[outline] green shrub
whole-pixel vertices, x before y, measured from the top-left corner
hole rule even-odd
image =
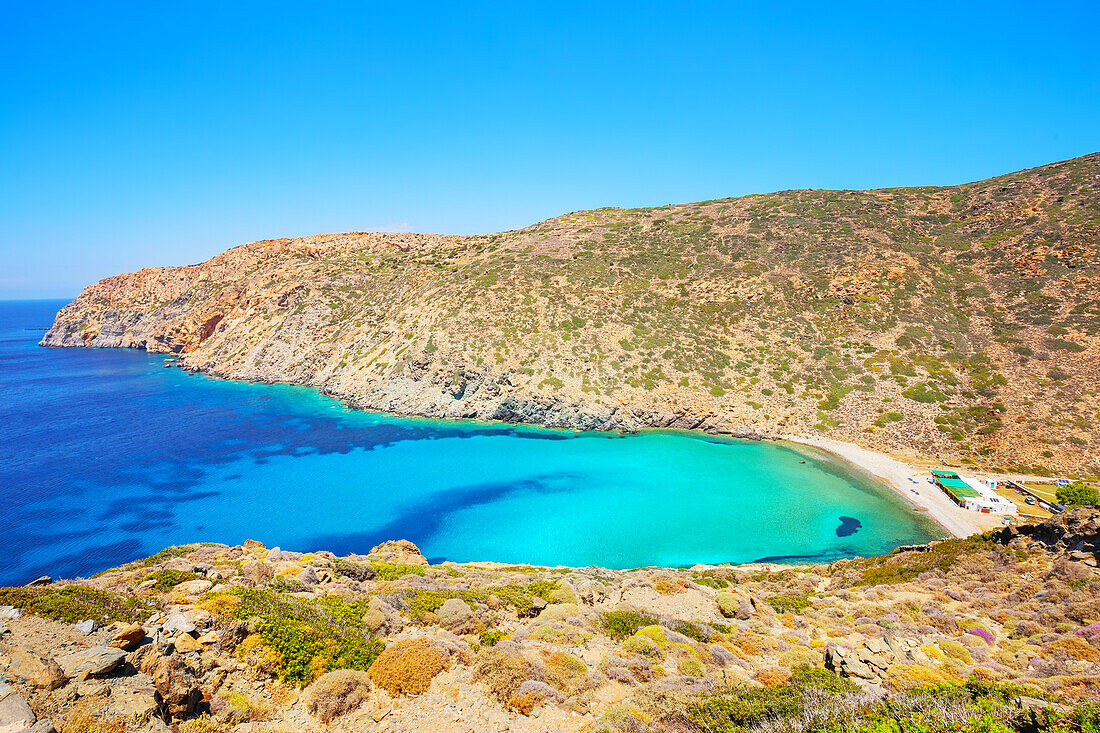
[[[21,609],[26,613],[67,623],[76,623],[83,620],[93,619],[102,624],[118,621],[130,623],[142,621],[161,608],[160,604],[151,600],[77,585],[69,585],[64,587],[0,588],[0,605],[10,605]]]
[[[424,622],[426,613],[435,612],[448,598],[459,598],[471,604],[487,603],[490,597],[494,596],[504,605],[513,607],[520,616],[535,616],[533,603],[536,596],[545,599],[558,587],[557,581],[537,581],[526,585],[491,586],[480,590],[460,591],[408,591],[403,593],[410,618],[419,623]]]
[[[624,641],[622,647],[624,651],[633,654],[647,657],[657,660],[664,658],[664,653],[659,643],[650,636],[640,632],[630,637]]]
[[[170,590],[181,583],[199,578],[195,573],[184,571],[163,569],[150,574],[145,577],[142,582],[153,580],[155,581],[153,588],[160,592],[166,592]]]
[[[501,631],[483,631],[479,636],[479,642],[484,646],[491,647],[509,635],[505,632]]]
[[[699,659],[692,657],[679,662],[679,672],[684,675],[700,678],[705,676],[705,667]]]
[[[235,588],[229,594],[237,599],[231,612],[237,619],[258,619],[257,631],[264,645],[278,654],[277,672],[281,680],[293,684],[304,685],[320,674],[338,669],[367,670],[384,648],[383,644],[365,631],[362,617],[369,607],[366,600],[349,602],[337,596],[330,596],[319,599],[302,599],[256,588]]]
[[[621,641],[631,636],[643,627],[657,624],[658,620],[652,617],[638,613],[626,611],[612,611],[602,613],[599,622],[600,628],[616,641]]]
[[[425,576],[425,568],[419,565],[386,563],[379,562],[371,564],[376,573],[376,580],[381,581],[392,581],[408,575]]]
[[[767,601],[777,613],[798,613],[811,605],[806,594],[799,595],[787,595],[775,596],[767,599]]]

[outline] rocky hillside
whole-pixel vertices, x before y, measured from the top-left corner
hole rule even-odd
[[[568,214],[521,230],[471,237],[354,233],[259,242],[236,247],[200,265],[142,270],[96,282],[61,312],[41,343],[52,346],[130,347],[179,354],[181,365],[227,378],[312,384],[363,408],[430,416],[475,417],[581,428],[695,427],[744,435],[817,433],[895,452],[948,456],[1025,472],[1100,473],[1096,449],[1100,436],[1100,153],[967,185],[863,191],[797,190],[649,209],[604,209]]]
[[[1100,720],[1100,579],[1095,568],[1100,544],[1100,511],[1089,508],[1062,514],[1040,525],[906,549],[882,557],[841,561],[828,566],[697,566],[688,570],[537,567],[487,563],[430,565],[410,542],[387,542],[363,556],[287,552],[251,541],[235,547],[213,544],[175,547],[85,580],[55,583],[46,577],[26,588],[0,588],[0,731],[122,732],[127,730],[230,731],[605,731],[609,732],[849,730],[853,733],[1059,731],[1096,730]]]

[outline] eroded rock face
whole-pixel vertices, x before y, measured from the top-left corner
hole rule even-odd
[[[1100,509],[1093,507],[1079,507],[1060,512],[1044,522],[1036,524],[1005,527],[994,532],[993,539],[1004,544],[1014,543],[1033,548],[1042,548],[1049,551],[1066,555],[1072,560],[1085,562],[1095,568],[1100,560]]]

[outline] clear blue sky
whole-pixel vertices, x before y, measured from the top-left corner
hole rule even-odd
[[[262,2],[106,3],[4,0],[0,34],[0,298],[70,296],[100,277],[145,266],[193,263],[244,241],[324,232],[379,229],[471,234],[520,227],[567,211],[604,206],[657,205],[789,188],[846,188],[959,183],[1100,150],[1100,3],[767,2],[535,3]]]

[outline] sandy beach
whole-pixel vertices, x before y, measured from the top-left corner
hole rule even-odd
[[[811,446],[831,453],[865,470],[893,488],[919,511],[923,511],[950,534],[956,537],[964,537],[1001,526],[1003,521],[1001,515],[983,514],[961,508],[954,503],[937,487],[930,482],[930,472],[881,453],[866,449],[854,444],[822,437],[790,434],[782,436],[782,440]]]

